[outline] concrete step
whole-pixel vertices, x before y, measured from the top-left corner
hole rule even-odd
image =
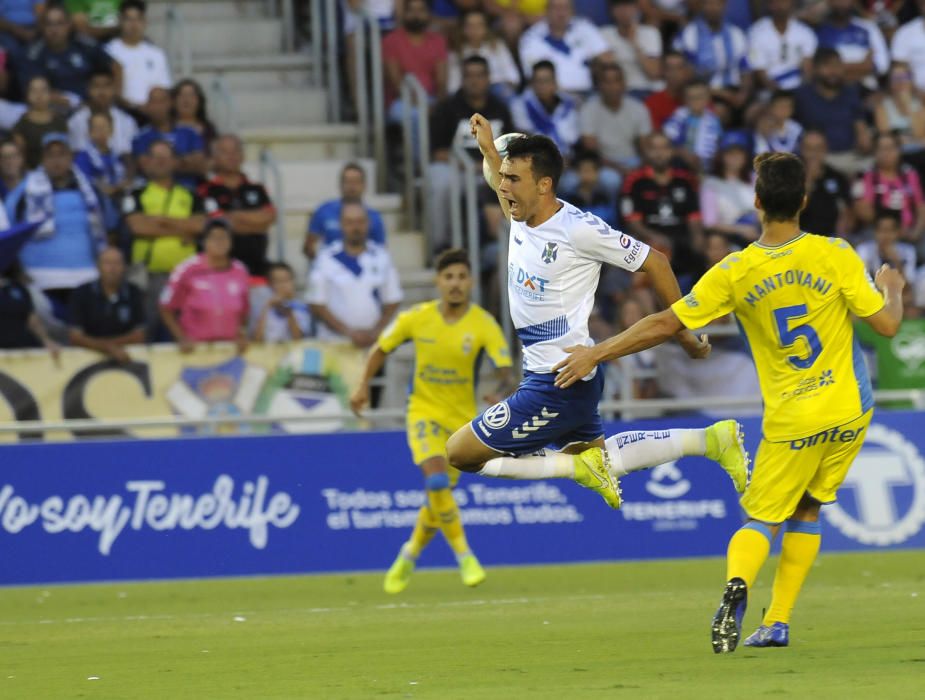
[[[241,137],[245,141],[247,160],[258,160],[261,148],[268,147],[278,161],[301,161],[325,159],[351,159],[356,155],[359,132],[356,124],[313,124],[315,125],[267,128],[256,127],[240,130]]]
[[[280,173],[284,187],[284,202],[276,204],[285,208],[312,207],[323,201],[339,196],[339,174],[344,164],[349,161],[356,162],[363,167],[366,172],[368,183],[375,183],[375,162],[370,159],[330,159],[326,160],[286,162],[280,162]],[[259,173],[259,163],[250,160],[244,167],[249,177],[257,178]]]
[[[266,3],[261,0],[172,0],[168,2],[160,0],[148,3],[147,14],[149,25],[164,22],[167,15],[168,8],[172,5],[176,6],[185,20],[225,19],[260,16],[265,15]]]
[[[291,89],[302,89],[310,84],[311,74],[311,57],[301,53],[272,53],[240,56],[196,57],[193,62],[193,77],[204,85],[220,76],[232,92],[244,89],[260,89],[270,86],[284,86]]]
[[[190,39],[194,66],[198,58],[228,55],[230,48],[238,56],[246,56],[250,54],[264,55],[279,52],[282,48],[282,23],[280,19],[256,17],[250,18],[233,17],[227,18],[187,21],[186,32]],[[159,46],[167,46],[168,25],[164,23],[150,23],[147,34],[150,40]]]
[[[281,126],[309,125],[326,121],[327,109],[327,95],[323,89],[305,88],[294,90],[280,87],[260,90],[236,90],[232,95],[237,115],[238,128],[244,129],[257,127],[266,128]]]

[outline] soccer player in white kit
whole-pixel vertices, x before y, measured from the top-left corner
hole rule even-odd
[[[512,396],[492,406],[452,435],[447,445],[448,460],[455,468],[485,476],[518,479],[569,478],[599,493],[613,509],[621,505],[618,477],[630,472],[651,467],[689,455],[701,455],[716,460],[729,474],[740,493],[746,488],[748,460],[738,423],[730,419],[699,430],[632,431],[604,438],[602,421],[597,409],[603,390],[603,372],[596,368],[568,389],[557,388],[554,367],[565,359],[574,347],[593,345],[587,328],[602,263],[648,273],[652,287],[665,308],[681,297],[679,286],[666,257],[646,244],[612,228],[600,219],[556,198],[555,189],[563,169],[563,158],[552,140],[544,136],[526,136],[511,140],[503,162],[495,146],[489,122],[479,113],[470,119],[470,127],[493,174],[491,184],[511,225],[508,272],[509,307],[516,331],[523,345],[524,379]],[[705,358],[711,349],[705,337],[700,339],[685,329],[676,336],[691,358]],[[548,446],[556,450],[537,454]]]

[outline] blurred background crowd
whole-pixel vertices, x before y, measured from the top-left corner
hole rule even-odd
[[[559,196],[666,252],[685,290],[711,265],[758,238],[759,226],[753,206],[751,157],[766,151],[794,151],[806,160],[809,201],[800,221],[807,232],[850,239],[872,272],[887,262],[907,277],[907,317],[914,322],[925,314],[925,0],[342,0],[339,9],[345,106],[349,112],[358,88],[353,48],[360,11],[374,14],[381,27],[386,116],[394,126],[406,115],[430,123],[429,183],[433,215],[424,227],[434,252],[450,243],[447,209],[454,196],[451,150],[461,146],[480,162],[467,122],[476,110],[490,119],[496,132],[542,133],[555,140],[567,158]],[[124,360],[126,343],[174,340],[183,349],[210,340],[275,341],[314,336],[369,346],[398,310],[404,296],[382,216],[365,201],[367,171],[350,162],[337,173],[341,196],[315,207],[307,224],[301,261],[268,260],[268,233],[278,214],[266,188],[244,175],[242,140],[214,128],[202,88],[193,79],[174,81],[164,51],[145,38],[146,4],[140,0],[69,0],[63,4],[0,0],[0,185],[7,228],[22,227],[29,241],[0,275],[0,348],[76,343]],[[592,328],[598,338],[613,333],[656,308],[644,279],[610,269],[602,276]],[[483,266],[491,283],[485,305],[498,313],[497,247],[506,223],[491,192],[480,193]],[[427,115],[402,102],[400,88],[406,75],[415,75],[429,97]],[[632,389],[639,397],[658,394],[654,380],[643,380]],[[726,350],[745,353],[738,340],[727,338]],[[631,361],[651,367],[645,353]]]

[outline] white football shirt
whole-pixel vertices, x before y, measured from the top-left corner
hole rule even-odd
[[[524,370],[545,374],[568,355],[564,348],[577,345],[593,346],[588,329],[588,320],[593,308],[602,262],[630,271],[638,271],[649,253],[649,246],[611,227],[599,218],[559,199],[562,206],[556,214],[535,229],[512,219],[509,246],[508,281],[509,308],[516,331],[522,343]]]
[[[791,18],[783,35],[778,31],[770,17],[764,17],[755,22],[749,29],[748,42],[750,48],[748,63],[751,69],[765,71],[769,78],[775,82],[780,89],[792,90],[798,87],[802,81],[801,69],[803,60],[814,56],[818,44],[817,37],[809,26],[798,20]]]
[[[158,87],[170,88],[172,84],[167,57],[162,49],[147,41],[143,41],[135,46],[129,46],[118,38],[107,43],[104,50],[123,67],[123,80],[122,97],[134,104],[146,104],[151,88]]]
[[[915,86],[920,90],[925,89],[925,19],[919,17],[904,24],[897,30],[892,39],[892,57],[894,61],[907,63],[912,71]]]

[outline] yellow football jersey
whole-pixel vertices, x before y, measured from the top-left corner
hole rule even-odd
[[[843,240],[804,233],[783,246],[769,247],[754,243],[739,253],[733,253],[707,272],[689,294],[671,307],[684,325],[690,329],[699,328],[716,319],[734,311],[748,342],[755,362],[765,406],[763,427],[765,440],[778,441],[800,439],[856,419],[873,406],[871,386],[864,360],[852,327],[851,314],[866,318],[880,310],[885,303],[853,248]]]
[[[478,305],[472,304],[466,314],[454,323],[447,323],[439,309],[439,300],[419,304],[404,312],[381,334],[377,344],[386,353],[391,352],[406,341],[414,341],[415,357],[409,401],[409,415],[425,416],[450,429],[455,429],[471,420],[477,413],[475,389],[479,361],[483,354],[487,355],[497,368],[511,366],[510,350],[499,325],[491,315]]]

